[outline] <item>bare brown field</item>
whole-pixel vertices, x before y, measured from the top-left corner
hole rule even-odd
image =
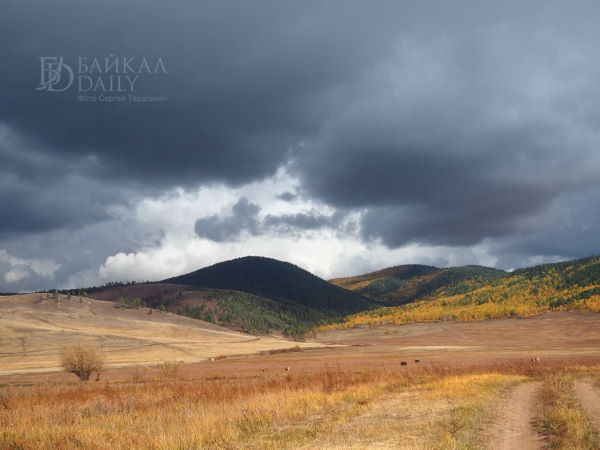
[[[526,319],[500,319],[475,322],[444,322],[381,326],[373,329],[365,328],[329,331],[319,334],[313,342],[328,344],[340,344],[352,347],[345,350],[354,357],[369,355],[373,357],[421,357],[440,362],[449,361],[470,363],[498,361],[517,358],[528,359],[535,355],[541,358],[550,358],[595,357],[600,355],[600,314],[581,312],[552,312]]]
[[[78,342],[93,342],[103,347],[107,354],[111,366],[174,360],[189,362],[200,361],[224,355],[250,354],[265,351],[299,346],[303,348],[320,344],[295,343],[273,336],[252,336],[223,328],[209,323],[173,314],[145,308],[121,310],[115,307],[115,303],[86,298],[61,296],[61,301],[47,298],[46,294],[28,294],[23,295],[0,297],[0,374],[59,370],[59,354],[65,346]]]

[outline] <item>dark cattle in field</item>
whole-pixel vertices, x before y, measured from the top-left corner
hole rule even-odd
[[[401,361],[400,364],[402,366],[407,366],[408,363],[405,361]]]

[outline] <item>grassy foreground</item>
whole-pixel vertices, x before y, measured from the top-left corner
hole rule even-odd
[[[243,379],[222,377],[183,379],[61,384],[26,386],[5,386],[0,389],[0,448],[19,449],[80,448],[105,449],[153,448],[164,449],[205,448],[286,448],[355,445],[362,449],[380,442],[391,447],[416,448],[469,448],[481,442],[490,405],[503,389],[528,379],[583,368],[582,362],[532,364],[518,363],[469,368],[414,365],[410,367],[356,372],[329,369],[315,372]]]
[[[600,449],[600,432],[594,428],[589,416],[575,398],[573,390],[573,374],[560,373],[550,376],[546,376],[541,400],[540,421],[542,431],[546,438],[548,448],[589,449]]]

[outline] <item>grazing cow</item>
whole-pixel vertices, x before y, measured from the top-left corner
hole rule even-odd
[[[406,366],[409,364],[405,361],[401,361],[400,364],[402,366]]]
[[[416,363],[420,363],[422,359],[420,358],[418,358],[413,361]]]
[[[285,368],[285,371],[288,372],[290,371],[290,367],[289,366]]]
[[[531,362],[534,363],[538,363],[540,362],[540,358],[536,356],[535,356],[531,358]]]

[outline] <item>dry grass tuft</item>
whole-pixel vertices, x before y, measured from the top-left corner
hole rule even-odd
[[[179,361],[164,361],[158,365],[160,373],[162,377],[167,379],[178,378],[180,372],[183,365],[183,363]]]
[[[573,376],[565,373],[557,373],[544,376],[544,383],[540,416],[541,427],[549,448],[572,449],[600,449],[600,433],[596,430],[579,403],[574,399],[573,384]]]

